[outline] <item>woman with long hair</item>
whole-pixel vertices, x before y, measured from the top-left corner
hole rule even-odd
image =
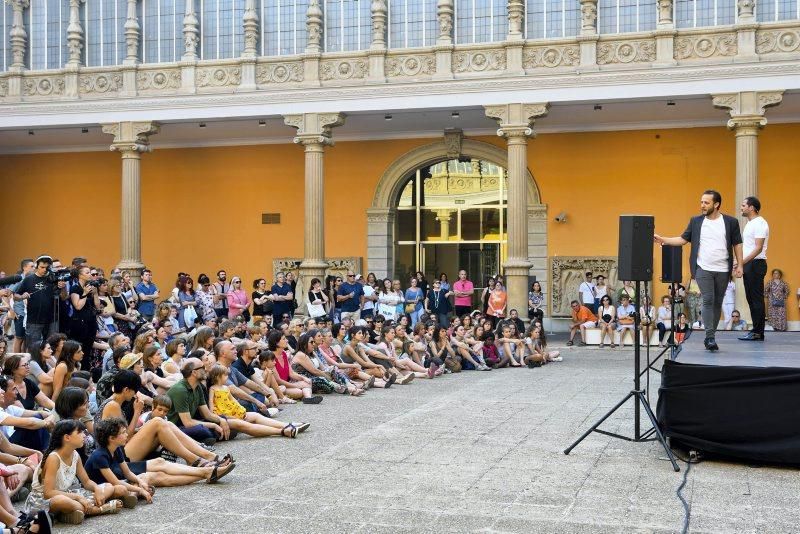
[[[253,281],[253,290],[251,294],[253,305],[253,322],[254,324],[263,319],[264,317],[272,315],[272,297],[267,288],[267,283],[265,278],[259,278]]]
[[[616,321],[616,309],[613,304],[610,296],[606,294],[600,298],[598,310],[598,320],[597,325],[601,332],[601,336],[599,348],[603,348],[606,336],[608,336],[610,345],[612,349],[616,347],[615,343]]]
[[[91,283],[93,279],[90,267],[82,267],[77,270],[78,281],[72,288],[69,295],[73,310],[70,322],[70,337],[82,345],[83,351],[87,357],[91,357],[97,331],[96,315],[101,307],[97,284]],[[94,367],[93,363],[98,362],[90,362],[89,368]]]
[[[393,321],[397,320],[398,314],[398,304],[402,303],[404,299],[403,296],[398,294],[393,288],[392,279],[386,278],[382,280],[378,293],[378,314],[383,315],[385,319]]]
[[[242,287],[242,281],[240,277],[234,276],[231,280],[232,288],[229,292],[227,297],[228,309],[228,318],[232,319],[238,316],[242,316],[246,322],[250,322],[250,315],[249,308],[251,301]]]
[[[310,283],[311,287],[308,292],[308,298],[307,305],[309,317],[319,320],[325,317],[327,313],[329,302],[328,297],[322,287],[322,283],[320,279],[315,277],[311,279]]]
[[[54,373],[51,399],[56,399],[61,391],[69,382],[74,371],[80,368],[80,363],[84,356],[83,346],[75,340],[67,340],[57,361]]]
[[[350,380],[356,381],[360,381],[364,390],[368,389],[375,384],[376,378],[364,372],[357,363],[345,363],[340,356],[341,352],[337,353],[334,349],[334,342],[336,339],[332,330],[324,329],[321,331],[322,337],[322,343],[317,346],[319,352],[329,365],[335,366],[341,372],[346,374]],[[341,330],[341,325],[334,325],[337,335]]]
[[[326,394],[334,392],[341,393],[347,393],[347,389],[344,385],[335,383],[329,374],[321,370],[322,365],[316,354],[316,342],[313,336],[307,333],[301,336],[298,343],[298,348],[292,359],[292,369],[300,375],[305,377],[311,381],[313,392]]]
[[[424,310],[423,302],[425,297],[425,293],[419,285],[419,280],[416,276],[409,279],[410,287],[405,291],[404,298],[406,303],[405,308],[406,314],[410,316],[412,329],[416,325],[420,317]]]
[[[531,288],[528,294],[528,315],[529,319],[534,319],[543,320],[545,302],[540,282],[536,281],[532,283]]]
[[[487,279],[486,287],[483,290],[481,296],[481,311],[484,315],[487,313],[489,296],[494,289],[496,282],[495,277],[491,277]]]
[[[273,330],[268,337],[268,345],[269,351],[275,355],[271,369],[278,385],[286,387],[286,394],[296,398],[301,398],[303,403],[310,404],[317,404],[323,401],[323,396],[312,396],[312,385],[311,380],[297,373],[291,366],[289,356],[289,346],[287,338],[281,331]]]
[[[190,276],[185,275],[178,278],[178,300],[179,308],[178,317],[179,328],[183,328],[187,331],[191,330],[194,325],[194,319],[199,316],[196,310],[197,302],[194,287],[194,282]]]

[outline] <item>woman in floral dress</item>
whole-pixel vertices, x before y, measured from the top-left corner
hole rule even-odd
[[[779,269],[773,269],[772,274],[772,278],[765,286],[764,293],[767,300],[767,313],[768,321],[775,331],[786,331],[787,327],[786,312],[786,300],[789,295],[789,286],[782,280],[783,272]]]

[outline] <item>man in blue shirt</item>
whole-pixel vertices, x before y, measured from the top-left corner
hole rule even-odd
[[[151,283],[152,277],[152,273],[148,268],[142,271],[142,279],[140,283],[136,285],[135,289],[139,297],[138,312],[147,320],[151,322],[155,313],[155,301],[159,296],[159,291],[155,284]]]
[[[285,282],[285,274],[281,272],[276,275],[276,283],[272,286],[271,291],[273,298],[273,324],[277,327],[283,319],[283,315],[291,316],[292,310],[292,304],[294,296],[292,290],[291,285]]]
[[[352,271],[348,270],[346,277],[346,281],[342,283],[337,292],[336,301],[341,303],[341,319],[343,320],[347,317],[351,317],[354,321],[360,319],[360,312],[362,297],[364,294],[362,285],[355,280],[355,275]]]

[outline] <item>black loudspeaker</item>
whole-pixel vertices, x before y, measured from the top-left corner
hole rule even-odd
[[[618,279],[624,281],[652,281],[653,269],[653,255],[654,217],[638,215],[620,215],[619,236],[618,271]]]
[[[682,280],[682,247],[676,246],[662,245],[662,276],[661,278],[663,282],[673,282],[680,283]]]

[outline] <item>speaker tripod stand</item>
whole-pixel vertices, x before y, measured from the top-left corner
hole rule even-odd
[[[641,367],[640,360],[641,354],[640,343],[641,339],[640,326],[641,321],[639,312],[640,306],[640,280],[635,283],[636,298],[634,320],[634,388],[630,392],[564,451],[565,456],[569,454],[574,448],[593,432],[632,442],[642,442],[659,441],[667,454],[675,472],[681,471],[678,464],[659,427],[655,416],[646,397],[646,392],[641,387]],[[600,429],[599,427],[612,415],[630,400],[634,400],[634,436],[630,437]],[[653,427],[642,434],[640,418],[642,408],[647,415]]]
[[[675,315],[677,283],[672,282],[670,286],[670,292],[669,296],[670,304],[670,328],[669,335],[666,346],[662,348],[658,355],[652,360],[650,360],[650,347],[649,338],[646,342],[647,366],[640,374],[643,375],[651,370],[660,374],[662,370],[653,366],[668,353],[667,359],[675,361],[682,348],[676,341],[675,335],[677,318]],[[645,296],[647,298],[646,289]],[[651,320],[657,320],[657,318]]]

